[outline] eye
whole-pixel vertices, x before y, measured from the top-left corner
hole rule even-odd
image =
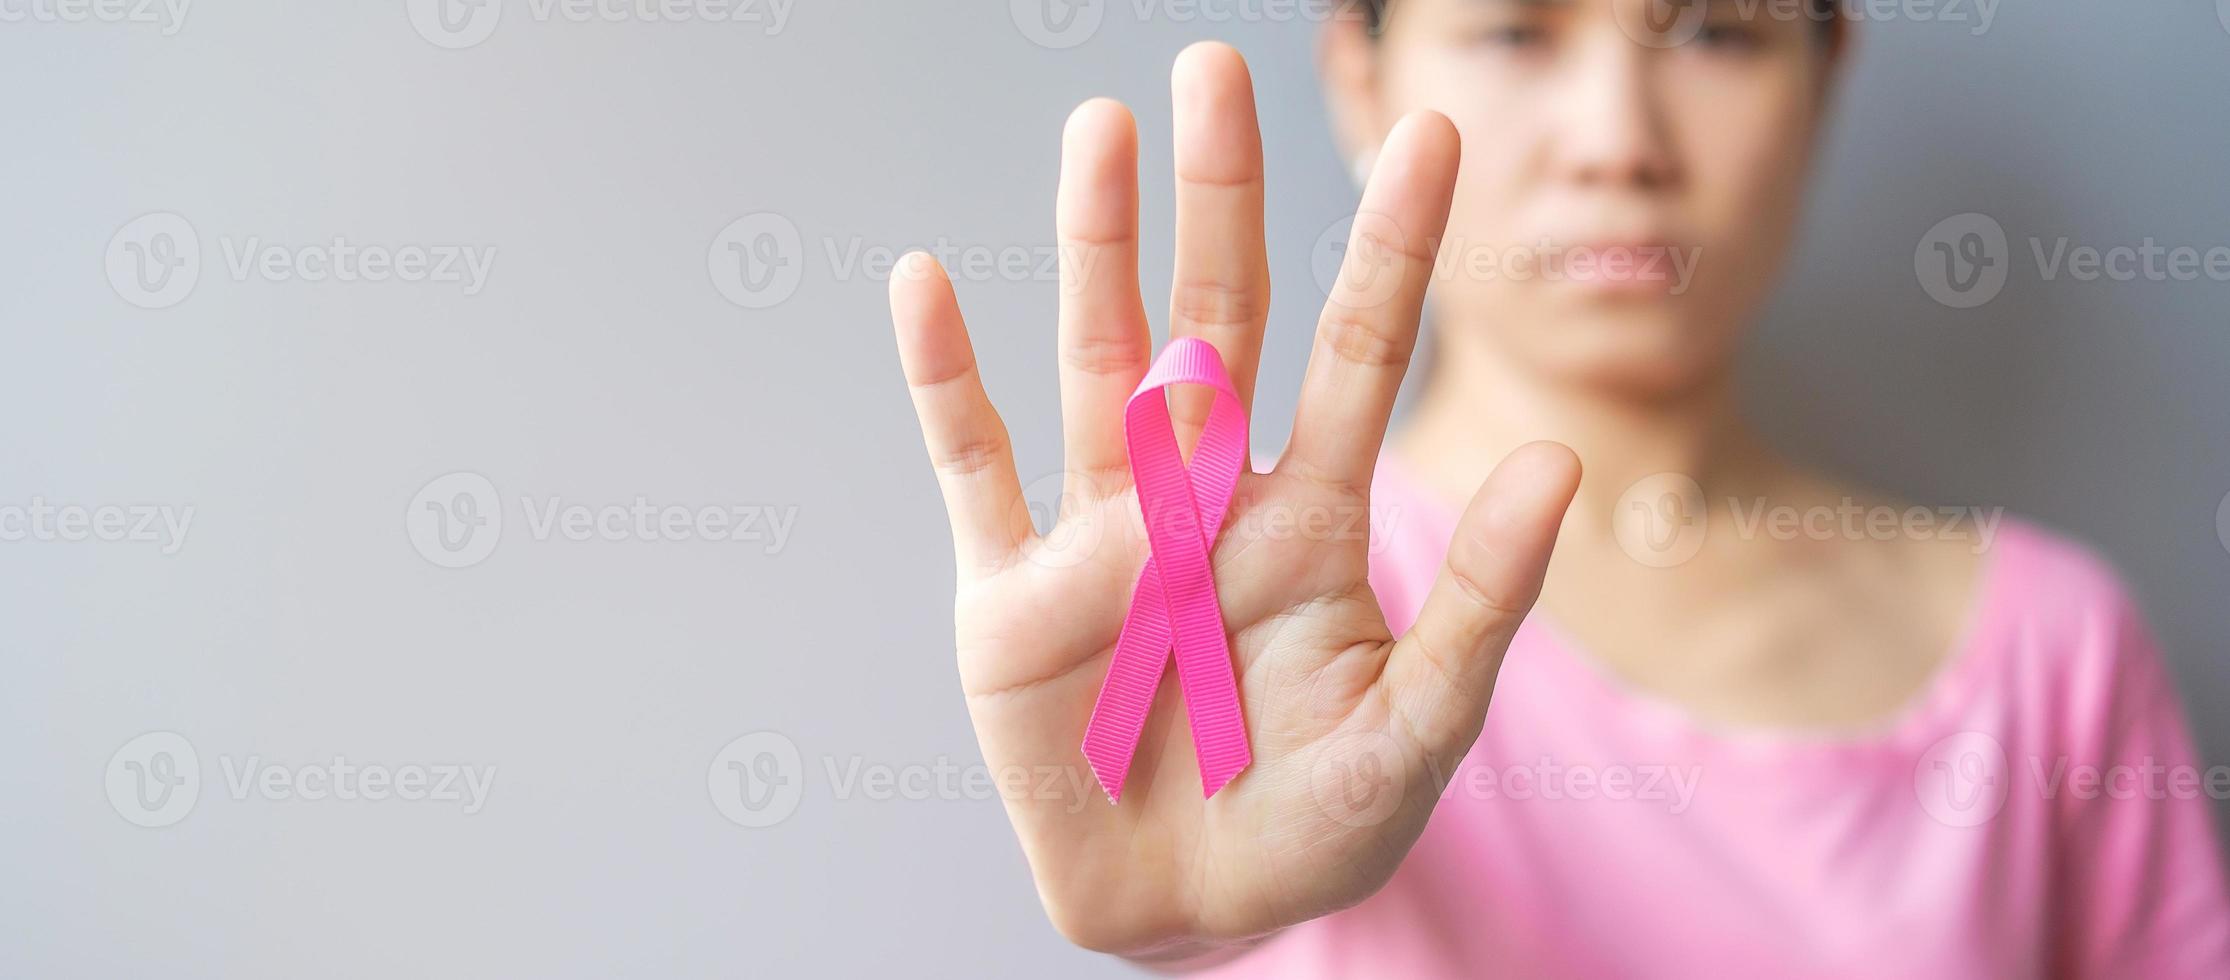
[[[1695,39],[1697,43],[1709,49],[1731,52],[1744,52],[1753,51],[1763,46],[1764,40],[1760,31],[1751,25],[1743,22],[1723,22],[1703,25]]]
[[[1483,30],[1476,35],[1477,42],[1485,46],[1514,50],[1523,50],[1542,46],[1548,39],[1548,31],[1538,25],[1510,25]]]

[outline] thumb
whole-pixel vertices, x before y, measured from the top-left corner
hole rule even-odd
[[[1442,568],[1413,627],[1397,643],[1380,681],[1395,715],[1407,721],[1422,747],[1442,762],[1453,763],[1467,752],[1481,729],[1502,660],[1515,631],[1538,597],[1560,524],[1578,486],[1581,464],[1570,449],[1554,442],[1535,442],[1515,450],[1496,467],[1470,502],[1458,524]]]

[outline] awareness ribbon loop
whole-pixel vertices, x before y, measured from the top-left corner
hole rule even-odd
[[[1232,661],[1209,556],[1248,454],[1249,423],[1217,350],[1203,339],[1174,338],[1158,357],[1125,408],[1125,438],[1151,553],[1137,581],[1113,657],[1085,736],[1083,754],[1112,802],[1118,802],[1162,673],[1172,651],[1196,749],[1204,797],[1211,797],[1252,762]],[[1212,387],[1215,400],[1188,467],[1180,452],[1163,389],[1184,383]]]

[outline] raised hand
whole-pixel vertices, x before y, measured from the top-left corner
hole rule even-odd
[[[1459,157],[1457,131],[1440,115],[1420,112],[1395,125],[1377,159],[1341,274],[1319,322],[1289,447],[1270,473],[1243,473],[1212,559],[1255,762],[1218,794],[1205,801],[1176,681],[1165,676],[1119,804],[1108,803],[1087,775],[1085,801],[1032,784],[1003,794],[1049,915],[1063,934],[1087,948],[1145,956],[1252,938],[1360,902],[1384,883],[1421,832],[1441,786],[1479,733],[1507,642],[1534,600],[1579,469],[1569,449],[1536,443],[1506,458],[1467,507],[1426,605],[1408,634],[1396,640],[1366,580],[1368,543],[1353,535],[1296,533],[1295,515],[1361,515],[1396,394],[1413,348],[1436,243],[1446,223]],[[1057,337],[1067,477],[1061,526],[1041,539],[1033,530],[1003,424],[986,396],[950,281],[925,254],[908,256],[891,281],[900,356],[949,513],[958,565],[956,621],[960,676],[984,757],[994,772],[1088,769],[1079,748],[1148,548],[1126,460],[1122,409],[1151,362],[1151,341],[1137,277],[1137,133],[1122,105],[1095,99],[1076,110],[1066,128],[1056,216],[1065,276]],[[1173,75],[1178,220],[1171,335],[1203,338],[1216,346],[1249,410],[1269,302],[1261,145],[1246,65],[1230,47],[1197,44],[1179,56]],[[1206,391],[1177,390],[1171,404],[1181,445],[1191,445],[1209,408]]]

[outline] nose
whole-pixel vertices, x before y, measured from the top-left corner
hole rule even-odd
[[[1598,38],[1572,67],[1574,77],[1562,88],[1566,102],[1560,116],[1557,162],[1565,176],[1581,184],[1640,189],[1662,188],[1678,180],[1680,175],[1662,99],[1655,91],[1649,65],[1656,51],[1621,37]]]

